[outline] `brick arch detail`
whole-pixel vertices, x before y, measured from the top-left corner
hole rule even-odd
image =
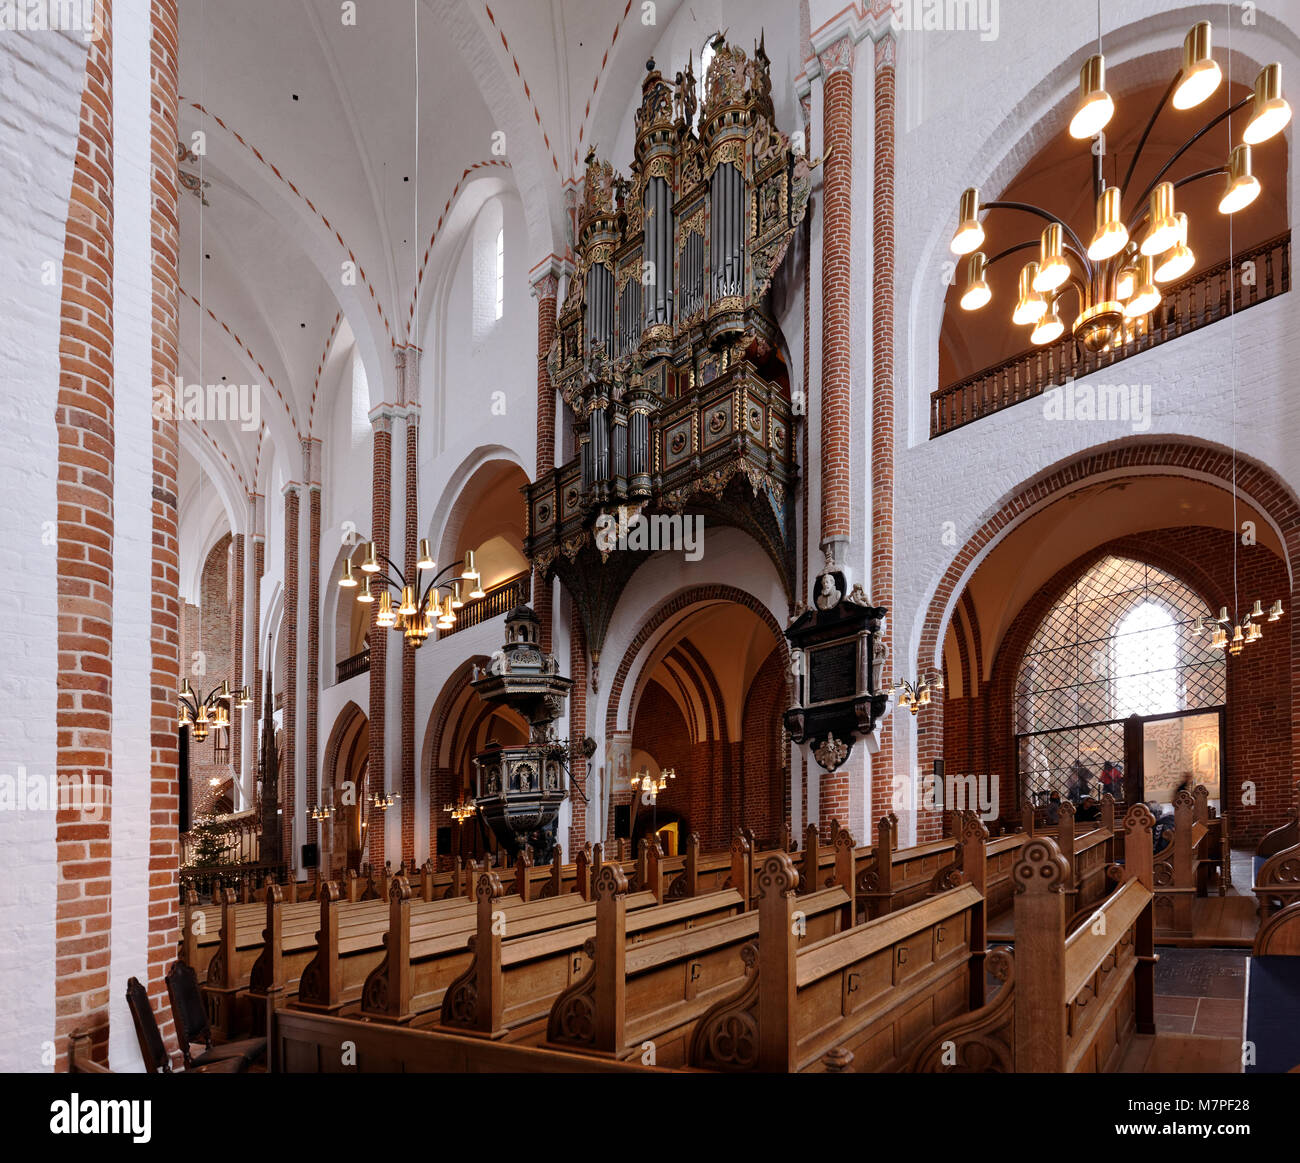
[[[1005,499],[956,554],[932,594],[915,655],[918,669],[937,657],[945,616],[955,594],[964,587],[982,554],[1024,515],[1072,491],[1091,477],[1123,470],[1172,469],[1216,479],[1230,489],[1234,462],[1231,450],[1188,442],[1160,442],[1140,441],[1089,452],[1030,481]],[[1296,563],[1300,561],[1300,504],[1292,490],[1268,468],[1238,454],[1235,462],[1238,489],[1275,522],[1285,547],[1293,594],[1296,588]]]
[[[669,619],[691,606],[704,602],[728,601],[744,607],[757,615],[773,633],[784,660],[788,696],[793,700],[793,687],[791,679],[789,646],[783,630],[767,606],[751,594],[736,587],[722,584],[711,584],[686,589],[667,599],[642,625],[627,648],[611,684],[606,717],[606,735],[610,736],[618,730],[617,717],[624,686],[635,661],[658,629]]]
[[[1029,600],[1016,615],[1015,623],[999,645],[994,657],[988,688],[991,706],[1011,708],[1012,717],[1009,732],[1001,719],[989,724],[989,736],[983,740],[983,750],[992,769],[1001,772],[1008,783],[999,790],[1004,802],[1013,804],[1018,793],[1014,785],[1014,688],[1026,650],[1044,618],[1069,587],[1107,556],[1115,556],[1140,561],[1175,577],[1196,592],[1211,610],[1225,603],[1226,596],[1195,561],[1167,548],[1154,545],[1140,536],[1129,535],[1094,547],[1060,569]]]
[[[1228,489],[1233,485],[1234,456],[1230,449],[1186,440],[1150,440],[1141,438],[1084,453],[1037,476],[1004,497],[957,553],[933,591],[919,635],[915,658],[918,671],[938,657],[948,610],[955,607],[954,596],[964,589],[988,549],[1016,524],[1094,478],[1130,470],[1138,476],[1161,470],[1211,480]],[[1300,677],[1296,671],[1300,653],[1300,629],[1295,616],[1300,558],[1300,502],[1293,491],[1270,468],[1237,453],[1235,461],[1237,490],[1277,526],[1285,553],[1284,565],[1290,580],[1288,615],[1290,619],[1291,722],[1300,722]],[[917,771],[929,771],[934,760],[945,758],[945,694],[939,691],[917,717]],[[1205,574],[1194,562],[1170,563],[1170,569],[1203,594],[1217,591]],[[919,811],[917,842],[939,838],[942,827],[940,813]],[[983,752],[992,771],[1003,761],[1010,741],[985,738]],[[1003,642],[994,653],[993,672],[998,672]],[[1027,606],[1020,618],[1030,621]]]

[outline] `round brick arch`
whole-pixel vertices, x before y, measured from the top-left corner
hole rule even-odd
[[[1144,474],[1161,469],[1216,480],[1230,490],[1233,477],[1233,455],[1230,449],[1185,441],[1158,441],[1136,440],[1098,450],[1089,451],[1033,479],[1005,499],[956,554],[933,592],[921,631],[916,656],[917,669],[932,665],[947,625],[946,612],[974,572],[985,550],[1040,505],[1074,491],[1093,477],[1131,471]],[[1293,607],[1300,550],[1300,503],[1291,489],[1266,467],[1237,453],[1236,474],[1237,488],[1276,524],[1282,541],[1291,578]],[[1293,620],[1293,653],[1297,641]]]
[[[711,584],[682,590],[665,601],[642,625],[627,648],[613,679],[607,706],[606,725],[607,737],[618,730],[617,722],[618,710],[626,680],[636,659],[656,632],[666,621],[690,607],[701,603],[728,602],[742,606],[755,614],[771,630],[784,659],[788,695],[793,698],[789,648],[784,632],[767,606],[751,594],[736,587],[719,584]]]
[[[1092,449],[1038,475],[1007,496],[959,550],[932,594],[915,654],[918,669],[932,665],[946,630],[946,614],[977,569],[985,551],[1025,517],[1099,476],[1111,477],[1129,471],[1138,476],[1161,472],[1210,480],[1228,489],[1232,488],[1234,459],[1231,449],[1187,440],[1153,440],[1138,438],[1101,449]],[[1300,722],[1300,623],[1297,619],[1298,580],[1300,559],[1300,504],[1293,491],[1268,468],[1238,453],[1235,459],[1237,490],[1276,525],[1285,553],[1284,563],[1291,579],[1287,615],[1290,619],[1291,722]],[[917,759],[922,770],[944,754],[944,698],[940,692],[918,716]],[[1207,597],[1217,589],[1194,563],[1169,561],[1170,570]],[[917,834],[931,838],[937,834],[937,817],[927,820]],[[1084,555],[1063,572],[1077,570],[1089,555]]]

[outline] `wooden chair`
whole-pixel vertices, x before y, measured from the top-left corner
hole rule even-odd
[[[194,968],[179,960],[172,964],[165,978],[178,1039],[187,1070],[235,1059],[240,1064],[239,1072],[246,1071],[253,1063],[265,1058],[267,1047],[266,1038],[255,1038],[213,1045],[210,1027]],[[205,1050],[191,1058],[191,1045],[201,1042]]]
[[[131,977],[128,982],[126,997],[147,1071],[154,1074],[172,1073],[172,1067],[145,989],[136,977]],[[239,1073],[246,1068],[240,1059],[233,1058],[204,1065],[194,1065],[193,1073]]]

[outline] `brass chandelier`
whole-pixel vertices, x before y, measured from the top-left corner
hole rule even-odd
[[[251,704],[251,697],[246,686],[238,692],[231,692],[228,680],[224,681],[201,700],[191,686],[189,680],[184,679],[178,692],[178,728],[182,730],[190,727],[195,743],[202,743],[211,731],[227,729],[231,726],[230,710],[246,707]]]
[[[1019,201],[980,201],[977,188],[967,188],[960,198],[958,227],[951,241],[952,253],[969,256],[960,307],[967,311],[980,310],[993,298],[985,276],[988,268],[1008,256],[1037,246],[1038,258],[1021,267],[1012,321],[1031,328],[1030,339],[1036,346],[1052,343],[1065,332],[1060,300],[1073,289],[1079,306],[1070,330],[1089,352],[1117,349],[1148,331],[1152,314],[1162,301],[1160,286],[1183,277],[1196,262],[1188,241],[1189,218],[1175,207],[1176,189],[1204,178],[1227,175],[1217,210],[1228,216],[1252,204],[1262,189],[1252,170],[1252,147],[1277,135],[1290,121],[1291,109],[1281,92],[1281,64],[1269,64],[1258,73],[1252,93],[1210,120],[1169,157],[1146,188],[1128,205],[1137,208],[1123,217],[1128,185],[1156,120],[1168,103],[1181,111],[1199,106],[1219,88],[1223,73],[1211,52],[1211,24],[1203,21],[1193,26],[1184,39],[1182,67],[1149,117],[1121,186],[1107,185],[1104,178],[1105,136],[1094,147],[1095,230],[1086,247],[1064,219],[1040,207]],[[1232,148],[1226,164],[1170,181],[1164,178],[1180,157],[1208,131],[1248,104],[1254,106],[1240,143]],[[1092,55],[1081,69],[1079,104],[1068,128],[1075,140],[1097,139],[1114,114],[1114,101],[1106,91],[1104,56]],[[985,210],[1011,210],[1032,214],[1048,222],[1038,239],[1015,243],[988,259],[981,249],[986,236],[978,215]]]
[[[639,792],[643,795],[649,795],[651,804],[656,802],[658,793],[666,790],[669,781],[676,778],[675,768],[663,768],[657,778],[651,776],[647,767],[643,766],[639,771],[630,778],[630,787],[634,793]]]
[[[1226,649],[1233,656],[1239,655],[1247,644],[1252,644],[1262,639],[1263,635],[1262,623],[1279,621],[1284,613],[1281,600],[1274,600],[1266,616],[1260,599],[1255,601],[1252,608],[1244,617],[1230,618],[1227,607],[1222,607],[1217,618],[1207,615],[1195,620],[1193,633],[1194,637],[1202,637],[1208,632],[1212,635],[1207,645],[1212,649]],[[1232,632],[1230,637],[1227,629],[1231,624]]]
[[[357,588],[356,601],[367,604],[377,602],[372,582],[379,582],[377,626],[398,631],[417,649],[426,641],[434,627],[440,630],[450,629],[456,622],[456,611],[464,606],[464,585],[470,582],[469,600],[485,597],[472,549],[466,552],[464,559],[437,571],[427,539],[420,539],[417,572],[434,574],[420,591],[417,578],[407,579],[397,565],[385,555],[383,560],[396,577],[384,573],[374,541],[367,542],[365,557],[359,568],[365,576],[360,586],[353,570],[351,559],[345,560],[343,574],[338,583],[341,589]],[[444,580],[444,576],[458,568],[460,572],[457,578]]]

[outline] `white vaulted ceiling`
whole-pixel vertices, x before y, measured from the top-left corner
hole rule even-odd
[[[260,383],[261,424],[253,432],[223,420],[182,423],[183,439],[223,492],[269,492],[274,462],[287,480],[300,476],[299,440],[323,436],[337,385],[338,345],[355,342],[374,403],[394,398],[393,346],[434,342],[423,319],[467,224],[453,209],[474,182],[486,178],[516,187],[527,218],[527,267],[565,249],[564,183],[581,175],[585,149],[602,134],[610,142],[638,94],[643,64],[679,7],[679,0],[657,3],[654,24],[644,24],[641,0],[364,0],[355,5],[355,24],[344,24],[338,0],[181,0],[180,137],[185,146],[204,134],[204,155],[181,162],[182,172],[205,180],[205,208],[189,189],[181,193],[182,371],[187,383]],[[242,495],[227,504],[242,512]]]

